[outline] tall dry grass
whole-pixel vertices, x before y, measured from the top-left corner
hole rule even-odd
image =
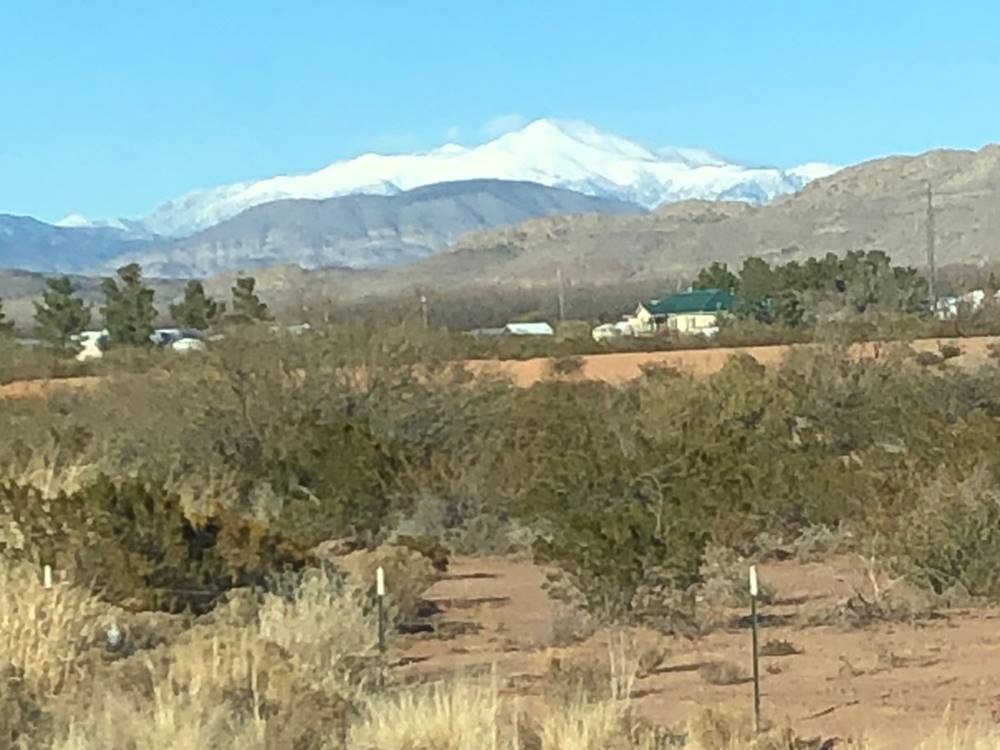
[[[316,569],[284,580],[270,593],[250,597],[203,618],[166,644],[115,659],[103,653],[101,638],[109,620],[130,616],[107,606],[84,589],[61,581],[46,590],[34,568],[0,558],[0,672],[5,680],[0,689],[0,747],[39,750],[660,750],[669,746],[697,750],[785,750],[797,746],[792,728],[778,728],[756,734],[748,717],[707,712],[668,737],[664,731],[638,718],[633,696],[637,660],[635,646],[624,632],[609,638],[607,655],[596,688],[571,694],[550,689],[530,698],[507,693],[498,674],[376,691],[363,672],[373,656],[375,626],[362,594],[334,572]],[[1000,729],[990,724],[959,725],[945,717],[939,730],[915,750],[994,750],[1000,747]],[[878,750],[893,743],[874,741],[837,746],[855,750]],[[21,690],[33,704],[3,703],[13,689]]]
[[[45,589],[40,570],[26,564],[9,562],[0,557],[0,665],[7,664],[15,669],[25,687],[38,697],[59,695],[81,679],[78,662],[82,654],[93,646],[112,609],[84,589],[62,581],[54,581],[51,589]]]

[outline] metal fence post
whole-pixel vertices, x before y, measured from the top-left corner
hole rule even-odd
[[[755,730],[759,733],[761,726],[761,704],[759,660],[758,619],[758,583],[756,566],[750,566],[749,573],[749,585],[751,604],[752,650],[752,660],[754,700],[754,716]]]
[[[386,655],[385,608],[384,601],[386,593],[384,567],[378,566],[376,573],[376,591],[378,615],[378,646],[380,655],[379,678],[379,690],[384,689],[385,679]]]

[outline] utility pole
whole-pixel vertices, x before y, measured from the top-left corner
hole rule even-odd
[[[926,183],[926,241],[927,261],[929,272],[929,293],[932,313],[937,314],[937,286],[935,252],[935,241],[936,237],[933,192],[929,179]]]
[[[561,266],[557,268],[558,303],[559,318],[560,322],[565,322],[565,293]]]

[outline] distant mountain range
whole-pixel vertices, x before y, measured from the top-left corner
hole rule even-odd
[[[37,271],[73,273],[101,267],[115,257],[145,246],[147,240],[137,239],[130,233],[112,227],[67,227],[50,225],[29,217],[15,216],[0,214],[0,268],[19,268]]]
[[[384,268],[421,259],[441,251],[463,233],[514,225],[524,220],[558,214],[633,214],[674,201],[690,199],[737,200],[757,205],[796,191],[811,180],[837,170],[827,164],[809,164],[792,169],[750,168],[730,163],[704,150],[672,148],[653,150],[580,122],[540,120],[472,149],[449,143],[430,152],[387,156],[368,154],[330,165],[314,173],[232,184],[193,192],[163,204],[145,218],[91,220],[74,213],[53,226],[24,217],[0,217],[0,267],[17,267],[40,271],[105,272],[126,259],[148,264],[148,273],[169,276],[203,275],[270,264],[295,263],[304,267],[335,266],[357,269]]]
[[[633,204],[525,182],[477,180],[430,185],[389,196],[353,195],[321,200],[282,200],[259,205],[185,239],[144,244],[123,255],[112,258],[109,267],[136,260],[149,274],[168,277],[205,276],[241,269],[292,263],[303,268],[334,267],[353,269],[377,269],[405,265],[438,253],[466,233],[514,225],[529,219],[554,215],[593,214],[618,215],[642,213],[643,209]]]
[[[691,278],[698,268],[718,259],[737,267],[749,255],[780,262],[857,249],[883,249],[897,262],[922,267],[926,262],[927,184],[932,186],[938,266],[961,265],[1000,266],[1000,144],[973,151],[939,150],[912,157],[892,157],[864,163],[812,182],[799,192],[759,207],[743,202],[694,200],[668,204],[650,212],[618,203],[601,202],[602,213],[587,210],[595,199],[540,186],[488,181],[436,186],[389,198],[356,197],[319,201],[289,201],[263,206],[239,216],[218,240],[209,230],[187,240],[161,246],[159,260],[143,248],[131,251],[161,271],[203,251],[212,260],[214,242],[249,243],[280,219],[268,217],[271,210],[279,210],[282,232],[303,237],[344,237],[349,216],[357,221],[351,243],[375,226],[409,226],[407,237],[415,237],[421,220],[433,221],[435,233],[446,223],[458,232],[496,219],[497,214],[484,214],[489,206],[513,220],[515,211],[504,199],[517,194],[521,211],[552,209],[553,214],[507,226],[468,233],[428,257],[375,269],[327,268],[311,271],[277,263],[254,273],[268,303],[295,307],[332,300],[347,302],[365,297],[398,299],[417,288],[427,291],[482,287],[551,287],[559,270],[568,286],[619,285]],[[31,300],[43,287],[43,278],[23,274],[0,274],[0,294],[9,310],[22,321],[31,320]],[[211,277],[206,285],[212,294],[227,295],[232,273]],[[402,258],[401,235],[393,235],[374,253]],[[157,300],[169,300],[181,291],[181,283],[160,280]],[[81,280],[89,299],[99,299],[96,282]],[[36,221],[24,220],[17,223],[40,232]],[[0,244],[10,222],[0,223]],[[327,230],[314,212],[332,221]],[[127,253],[110,258],[115,262],[131,256]],[[248,256],[266,260],[257,249]]]
[[[926,266],[927,184],[933,189],[936,259],[939,266],[1000,264],[1000,145],[990,145],[978,151],[939,150],[912,157],[897,156],[864,163],[812,182],[799,192],[759,207],[740,202],[688,201],[666,205],[642,215],[553,217],[531,220],[515,227],[466,235],[443,253],[398,271],[392,270],[358,289],[360,293],[391,293],[412,286],[516,285],[550,283],[558,267],[566,278],[590,284],[605,284],[688,275],[715,260],[738,266],[751,255],[776,263],[862,248],[886,251],[896,262],[921,267]]]

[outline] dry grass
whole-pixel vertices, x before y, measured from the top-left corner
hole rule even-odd
[[[516,722],[501,720],[502,705],[495,679],[488,686],[469,683],[440,684],[406,691],[371,701],[366,708],[366,720],[351,730],[349,746],[353,750],[469,750],[473,749],[514,750],[518,747]]]
[[[360,592],[336,574],[317,569],[284,581],[273,593],[238,597],[161,645],[113,659],[98,645],[102,629],[112,619],[129,616],[107,606],[83,589],[60,581],[47,591],[33,568],[3,560],[0,569],[0,675],[0,747],[39,750],[362,750],[660,750],[669,746],[697,750],[783,750],[821,746],[801,741],[787,726],[754,733],[748,717],[708,712],[670,734],[636,718],[632,700],[636,671],[648,658],[626,633],[611,634],[589,689],[572,679],[573,691],[547,690],[535,698],[502,693],[496,673],[477,679],[459,679],[380,693],[372,690],[363,668],[374,646],[374,624]],[[985,750],[1000,747],[1000,731],[993,725],[956,726],[947,719],[917,750]],[[841,745],[836,747],[878,750],[879,742]]]
[[[20,673],[24,686],[37,696],[57,696],[80,679],[77,661],[95,642],[100,628],[113,610],[82,589],[57,580],[51,589],[45,589],[38,570],[29,565],[4,562],[0,557],[0,665],[9,664]]]

